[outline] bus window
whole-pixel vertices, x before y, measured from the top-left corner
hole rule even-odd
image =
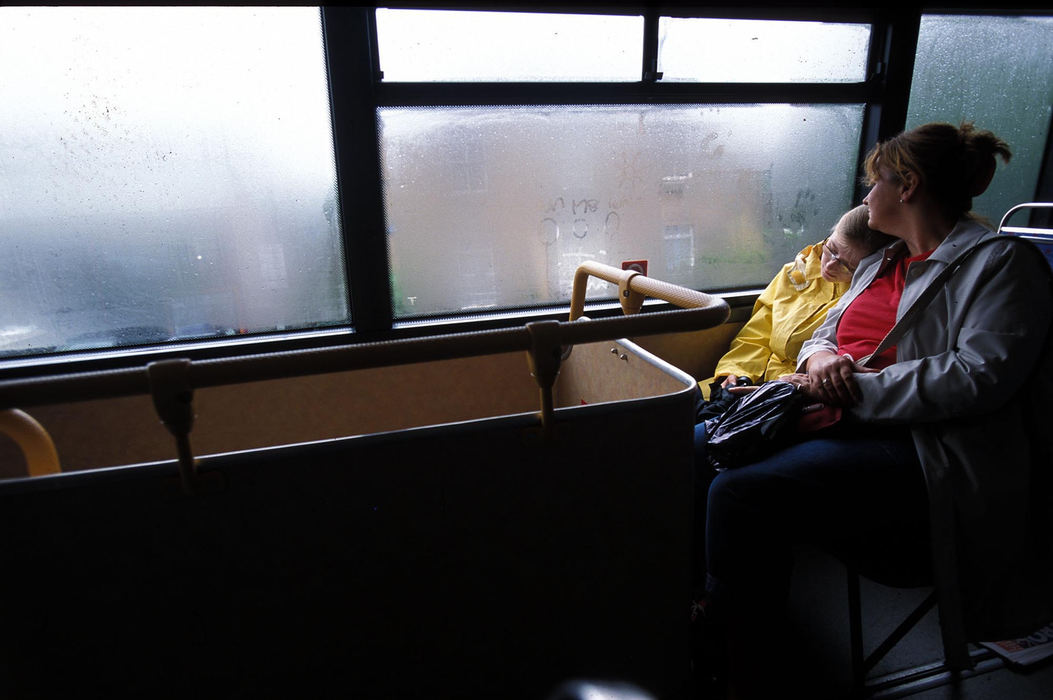
[[[292,7],[0,7],[0,135],[0,235],[5,247],[0,267],[0,354],[22,354],[147,344],[192,335],[224,337],[238,332],[321,326],[349,322],[338,217],[333,215],[336,187],[328,91],[318,8]]]
[[[918,48],[907,119],[907,128],[933,121],[959,122],[965,119],[993,131],[1008,142],[1012,148],[1011,177],[995,177],[989,191],[974,200],[974,209],[995,224],[1009,208],[1020,202],[1033,200],[1047,145],[1053,107],[1053,17],[1013,17],[962,15],[923,15],[918,38]]]

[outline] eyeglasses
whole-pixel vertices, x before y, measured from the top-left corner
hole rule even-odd
[[[848,272],[854,274],[857,266],[855,265],[850,265],[843,260],[842,260],[840,256],[831,250],[828,244],[828,238],[821,242],[822,250],[823,252],[828,255],[843,268]]]

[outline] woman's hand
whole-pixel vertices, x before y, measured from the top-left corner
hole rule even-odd
[[[777,381],[783,381],[796,385],[808,402],[821,402],[821,399],[815,391],[811,379],[807,373],[796,373],[779,376]]]
[[[862,395],[854,375],[858,372],[875,372],[879,370],[859,366],[849,354],[841,355],[828,351],[820,351],[809,357],[806,364],[809,381],[809,395],[826,404],[834,406],[851,406],[862,400]]]

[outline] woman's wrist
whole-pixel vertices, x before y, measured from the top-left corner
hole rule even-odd
[[[836,357],[837,353],[829,350],[818,350],[811,354],[806,360],[802,369],[806,374],[813,366],[813,361],[827,357]]]

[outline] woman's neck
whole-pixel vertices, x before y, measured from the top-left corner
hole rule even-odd
[[[907,218],[907,226],[900,237],[907,246],[910,258],[933,250],[948,237],[957,222],[948,220],[933,207],[917,206],[911,210],[910,214]]]
[[[910,258],[933,250],[941,244],[947,237],[953,228],[953,226],[941,231],[926,231],[910,238],[904,237]]]

